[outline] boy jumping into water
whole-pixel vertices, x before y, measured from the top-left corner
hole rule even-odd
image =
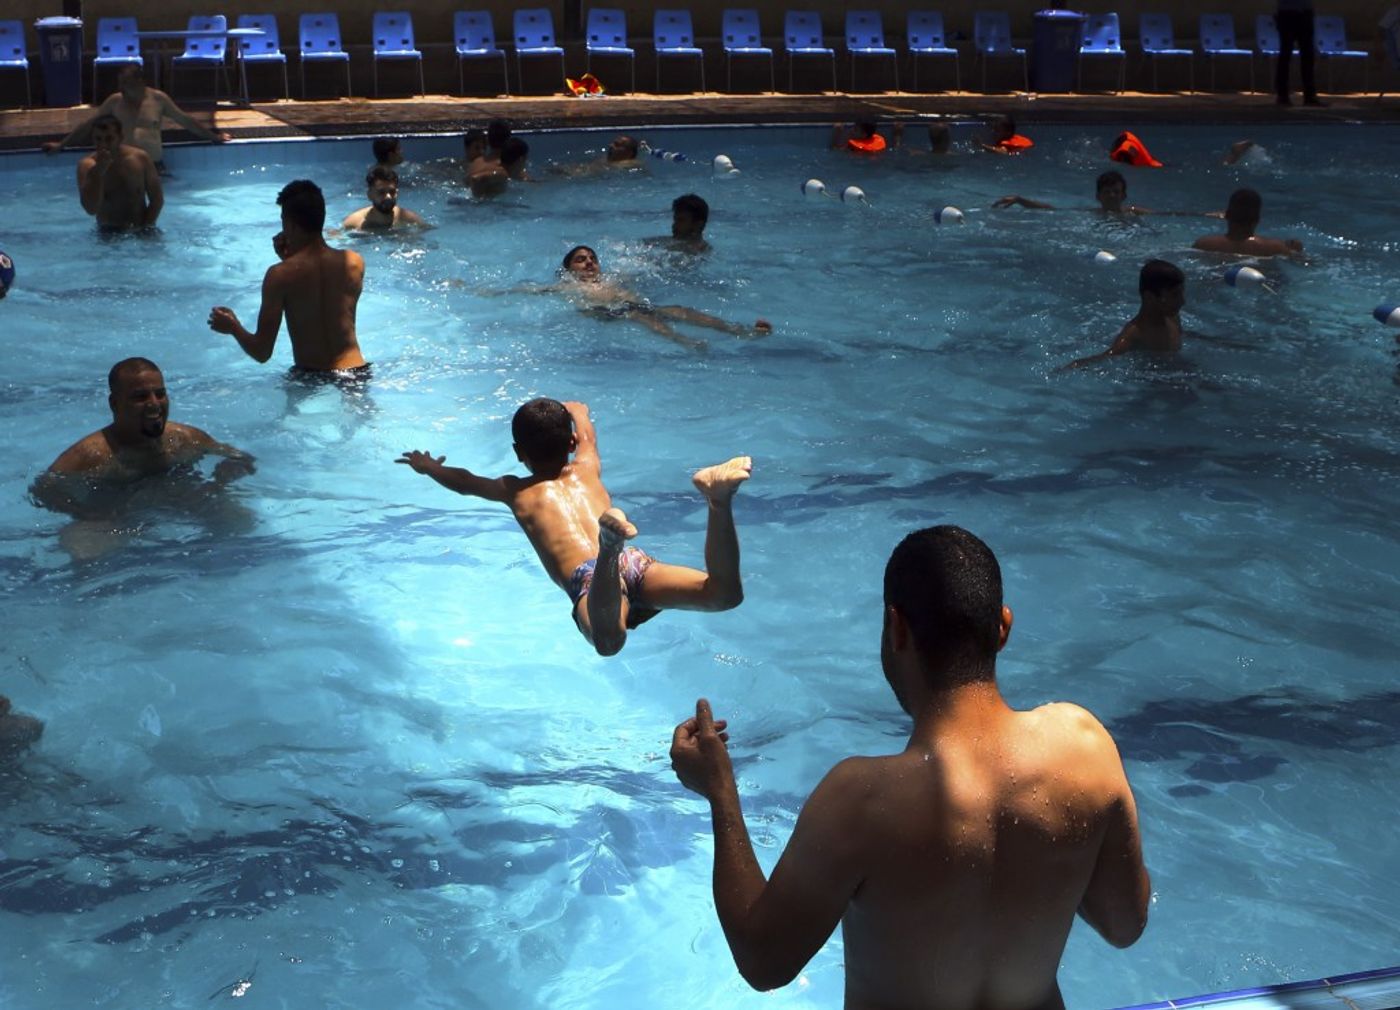
[[[511,423],[515,450],[530,476],[481,477],[464,468],[444,466],[445,457],[422,451],[406,452],[397,460],[454,492],[508,504],[551,578],[570,595],[575,623],[601,656],[615,655],[625,644],[627,632],[665,609],[721,611],[738,607],[743,597],[739,566],[739,547],[730,503],[740,484],[751,476],[752,460],[744,455],[701,470],[691,478],[709,505],[704,571],[659,562],[627,543],[638,531],[621,510],[611,506],[611,497],[603,484],[595,431],[585,404],[536,398],[519,407]]]

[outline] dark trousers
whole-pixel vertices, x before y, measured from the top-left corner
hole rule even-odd
[[[1276,64],[1276,94],[1281,99],[1288,99],[1290,92],[1289,82],[1291,55],[1295,45],[1299,48],[1302,88],[1305,100],[1316,99],[1316,91],[1314,75],[1314,12],[1310,10],[1300,11],[1277,11],[1275,18],[1278,29],[1280,49]]]

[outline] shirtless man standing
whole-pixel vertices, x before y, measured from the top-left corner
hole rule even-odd
[[[1126,323],[1110,347],[1101,353],[1074,361],[1064,368],[1074,368],[1131,351],[1166,353],[1178,352],[1182,346],[1182,328],[1179,314],[1185,303],[1184,287],[1185,279],[1181,269],[1164,260],[1150,260],[1141,269],[1139,278],[1140,308],[1136,316]]]
[[[704,571],[660,562],[627,543],[638,531],[621,510],[612,507],[610,495],[602,482],[596,435],[586,404],[541,398],[527,402],[513,415],[512,430],[515,452],[530,476],[481,477],[464,468],[445,467],[445,457],[422,451],[406,452],[397,460],[455,492],[509,505],[551,579],[569,594],[575,625],[601,656],[615,655],[625,644],[627,632],[665,609],[721,611],[738,607],[743,597],[739,566],[739,546],[732,513],[732,499],[740,484],[750,477],[751,458],[742,456],[698,471],[691,480],[709,504]]]
[[[93,123],[92,134],[96,150],[78,162],[77,183],[83,210],[97,218],[98,226],[105,230],[120,230],[151,226],[155,224],[163,207],[163,189],[155,164],[142,149],[123,143],[122,125],[116,117],[104,114]]]
[[[1228,228],[1224,235],[1216,234],[1198,237],[1193,244],[1194,249],[1210,252],[1263,257],[1301,255],[1303,247],[1299,239],[1283,240],[1256,236],[1255,231],[1261,218],[1262,198],[1256,190],[1245,188],[1232,192],[1224,215]]]
[[[426,223],[419,215],[398,205],[397,201],[399,180],[396,172],[389,168],[378,165],[370,169],[366,177],[367,193],[370,205],[347,216],[342,223],[343,230],[379,230],[410,227],[425,227]]]
[[[247,355],[262,363],[270,359],[285,313],[294,359],[293,375],[336,373],[355,378],[367,378],[369,368],[356,341],[356,309],[364,279],[364,261],[357,253],[329,248],[324,239],[325,202],[321,189],[309,180],[297,180],[285,186],[276,199],[281,209],[282,232],[274,238],[274,249],[283,261],[269,268],[264,279],[256,332],[246,331],[233,311],[226,307],[213,307],[208,322],[213,331],[233,335]]]
[[[140,68],[128,65],[119,73],[119,91],[109,96],[97,110],[93,117],[76,128],[62,140],[47,142],[41,146],[46,153],[55,153],[74,143],[95,125],[99,118],[106,115],[115,116],[121,123],[128,142],[144,150],[164,175],[161,123],[166,117],[206,142],[223,143],[232,139],[228,133],[208,130],[181,110],[166,93],[146,85]]]
[[[719,920],[741,975],[755,988],[769,990],[789,983],[842,922],[844,939],[847,1010],[918,1007],[922,1010],[1063,1010],[1056,972],[1076,912],[1115,947],[1132,945],[1145,927],[1151,890],[1142,857],[1135,802],[1113,740],[1092,714],[1073,704],[1054,703],[1027,712],[1010,708],[995,684],[995,661],[1012,628],[996,558],[983,542],[958,526],[938,526],[911,534],[896,548],[885,570],[881,664],[895,697],[914,722],[907,748],[894,756],[849,758],[832,769],[808,799],[770,879],[765,880],[748,835],[727,748],[727,724],[714,720],[707,700],[675,731],[670,757],[681,783],[709,800],[714,826],[714,894]]]

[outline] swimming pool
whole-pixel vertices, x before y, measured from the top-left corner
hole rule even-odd
[[[490,206],[463,201],[430,160],[456,151],[450,140],[410,140],[402,203],[440,225],[420,238],[355,240],[368,264],[359,333],[376,375],[366,400],[286,385],[287,339],[263,367],[205,327],[209,306],[227,303],[251,320],[285,181],[319,179],[336,219],[361,205],[367,141],[175,150],[160,238],[97,241],[72,192],[71,159],[0,158],[11,207],[0,241],[21,272],[0,316],[8,363],[0,411],[8,442],[0,475],[0,569],[4,576],[3,692],[48,723],[24,777],[0,779],[0,1006],[185,1006],[243,991],[254,1006],[573,1007],[663,1005],[816,1007],[840,1004],[839,934],[786,991],[760,998],[737,979],[711,907],[708,812],[674,782],[666,756],[670,730],[704,693],[727,718],[751,830],[770,868],[808,791],[839,757],[902,747],[906,726],[878,671],[880,570],[898,537],[918,525],[956,521],[983,536],[1000,556],[1016,625],[999,676],[1014,705],[1069,698],[1095,710],[1117,737],[1137,793],[1156,898],[1145,938],[1119,953],[1076,926],[1060,978],[1072,1005],[1109,1006],[1392,964],[1400,904],[1396,831],[1397,435],[1395,342],[1368,312],[1398,293],[1393,215],[1400,131],[1380,127],[1260,132],[1263,152],[1231,169],[1217,163],[1232,134],[1207,128],[1138,130],[1169,168],[1129,174],[1130,201],[1158,209],[1215,209],[1238,184],[1264,193],[1264,233],[1301,236],[1315,263],[1264,265],[1281,293],[1225,287],[1219,265],[1182,251],[1218,222],[1168,216],[1125,225],[1087,214],[984,210],[1006,192],[1087,207],[1106,135],[1030,125],[1034,157],[855,160],[823,151],[824,130],[643,131],[690,161],[654,164],[648,176],[541,182]],[[537,394],[586,400],[594,410],[609,487],[660,558],[697,563],[705,517],[688,472],[744,451],[756,468],[736,503],[748,599],[727,615],[667,614],[636,632],[617,659],[593,656],[507,513],[453,496],[392,462],[403,449],[430,449],[487,474],[513,470],[507,423],[518,402]],[[63,519],[28,504],[25,487],[71,441],[106,422],[104,372],[130,353],[162,364],[173,416],[256,454],[260,467],[214,518],[149,509],[135,545],[77,566],[56,545]],[[550,279],[565,249],[588,242],[641,293],[738,319],[771,318],[775,334],[689,353],[630,325],[585,317],[554,297],[498,292]],[[1125,361],[1073,374],[1053,369],[1105,346],[1136,305],[1136,265],[1157,254],[1186,269],[1188,348],[1175,364]],[[666,233],[671,198],[692,189],[711,201],[711,256],[697,262],[662,255],[642,240]],[[602,148],[606,133],[531,137],[535,169]],[[869,207],[802,199],[798,185],[809,176],[866,190]],[[743,173],[720,184],[706,167],[723,150]],[[969,211],[962,229],[931,225],[944,203]]]

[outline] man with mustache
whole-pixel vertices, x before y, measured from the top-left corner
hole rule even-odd
[[[342,228],[347,231],[358,230],[376,230],[409,227],[424,227],[426,223],[420,216],[399,206],[397,201],[399,180],[396,172],[382,165],[377,165],[369,170],[366,177],[367,194],[370,205],[347,216],[342,223]]]
[[[120,361],[109,371],[108,382],[112,423],[82,439],[64,451],[36,481],[31,492],[44,506],[82,518],[89,518],[94,510],[81,491],[99,485],[125,485],[192,465],[207,454],[223,457],[212,471],[213,484],[222,485],[254,471],[253,456],[212,438],[209,434],[192,426],[168,421],[169,401],[161,370],[149,359],[134,357]],[[84,478],[84,489],[71,482],[74,476]]]

